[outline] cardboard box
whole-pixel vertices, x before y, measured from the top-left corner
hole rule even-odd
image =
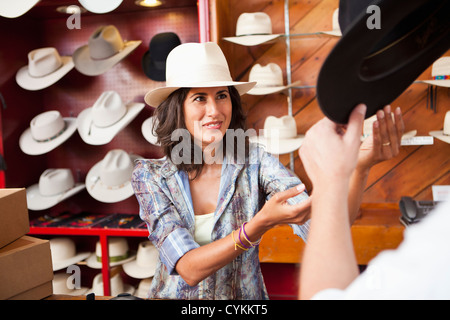
[[[0,189],[0,248],[18,239],[28,233],[30,228],[29,225],[29,219],[26,196],[26,189],[23,188],[19,189]]]
[[[0,299],[28,299],[32,300],[37,299],[42,299],[52,294],[52,283],[53,275],[50,245],[49,241],[27,236],[23,237],[0,249]]]

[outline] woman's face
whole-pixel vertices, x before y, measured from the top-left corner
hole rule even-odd
[[[211,143],[221,141],[230,125],[232,113],[232,103],[228,87],[217,87],[215,88],[192,88],[189,92],[183,106],[186,127],[196,142],[204,148]]]

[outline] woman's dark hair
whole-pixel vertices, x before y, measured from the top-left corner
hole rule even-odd
[[[165,155],[176,165],[178,169],[186,172],[194,179],[201,173],[204,163],[201,147],[195,144],[193,138],[189,135],[190,140],[189,145],[191,148],[188,161],[174,161],[173,156],[174,149],[180,142],[179,140],[173,141],[173,134],[178,129],[185,129],[184,132],[188,132],[185,123],[184,110],[183,105],[191,88],[181,88],[172,93],[155,111],[154,115],[158,124],[153,130],[158,142],[162,148]],[[240,94],[234,86],[228,87],[232,105],[232,115],[229,129],[235,130],[242,129],[243,133],[246,129],[246,118],[242,107]],[[228,130],[222,141],[223,154],[230,155],[230,150],[227,150],[227,137],[229,132]],[[245,136],[245,156],[247,159],[248,153],[248,138]],[[201,163],[193,157],[201,153],[202,157]],[[186,154],[175,154],[185,159]],[[175,153],[186,151],[176,149]],[[235,156],[235,150],[233,150],[231,155]]]

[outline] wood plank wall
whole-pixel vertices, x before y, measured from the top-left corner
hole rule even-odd
[[[363,203],[398,203],[402,196],[410,196],[420,200],[432,200],[432,185],[450,185],[450,145],[435,138],[433,146],[414,146],[402,147],[399,156],[376,166],[371,170],[363,199]],[[212,41],[218,42],[228,59],[234,80],[248,81],[250,69],[256,64],[266,65],[271,62],[277,63],[285,72],[286,68],[286,44],[283,38],[275,43],[252,47],[244,47],[222,40],[223,37],[234,36],[239,15],[245,12],[266,12],[271,17],[274,34],[285,34],[284,13],[284,0],[211,0],[211,23]],[[437,113],[427,108],[427,94],[428,86],[423,84],[413,84],[397,99],[392,104],[393,108],[399,106],[403,113],[407,131],[417,130],[417,136],[427,136],[429,131],[442,130],[445,114],[450,108],[450,89],[438,88]],[[325,59],[340,38],[322,36],[292,37],[291,48],[292,81],[300,80],[302,86],[315,86],[319,71]],[[339,5],[339,0],[290,0],[289,5],[291,34],[314,32],[332,29],[332,14]],[[265,118],[270,115],[278,117],[288,114],[287,95],[275,94],[266,96],[253,96],[247,95],[243,97],[244,107],[248,115],[248,126],[257,130],[263,129]],[[315,96],[315,89],[293,89],[293,114],[296,120],[298,133],[303,134],[317,121],[323,117]],[[311,184],[306,174],[298,154],[295,152],[295,172],[306,184],[311,192]],[[290,155],[283,155],[279,157],[283,164],[290,167]],[[431,78],[431,67],[418,78],[424,80]],[[450,51],[445,55],[450,57]]]

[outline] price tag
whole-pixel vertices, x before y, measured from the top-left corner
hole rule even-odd
[[[423,145],[433,145],[434,143],[434,137],[430,136],[418,136],[416,137],[409,138],[403,139],[401,141],[401,145],[404,146]]]

